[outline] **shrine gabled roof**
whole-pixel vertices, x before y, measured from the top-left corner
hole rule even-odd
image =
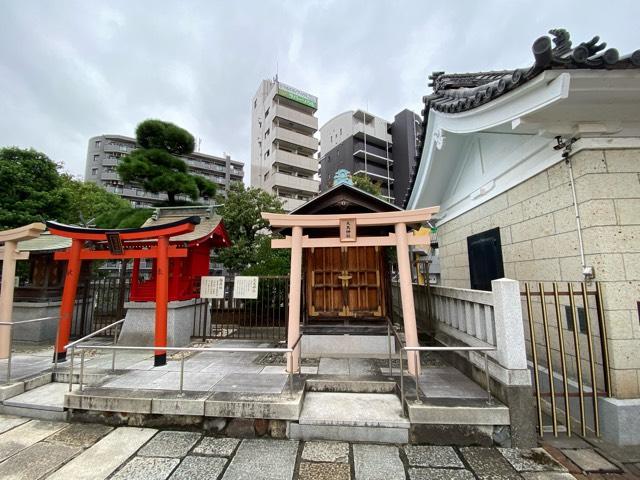
[[[402,211],[403,209],[374,195],[349,184],[342,183],[336,185],[310,200],[304,204],[290,212],[290,215],[324,214],[335,213],[366,213],[383,212]]]
[[[546,70],[613,70],[640,69],[640,49],[626,55],[621,56],[615,48],[606,48],[606,44],[597,36],[574,47],[567,31],[563,29],[553,29],[548,32],[553,38],[542,36],[533,43],[532,50],[534,61],[530,67],[508,70],[465,73],[446,73],[442,71],[433,72],[429,79],[433,92],[423,97],[424,108],[422,112],[422,135],[420,139],[416,164],[410,176],[410,184],[403,204],[405,206],[411,194],[422,156],[430,110],[453,115],[466,112],[482,106],[522,86]]]
[[[184,207],[164,207],[156,208],[152,215],[141,227],[160,226],[174,222],[189,217],[198,217],[200,221],[191,232],[176,236],[171,237],[171,242],[190,242],[203,241],[212,235],[219,236],[223,239],[223,243],[228,244],[229,240],[223,225],[221,216],[214,214],[214,207],[210,206],[188,206]]]
[[[63,250],[70,247],[72,242],[71,238],[67,238],[52,234],[46,230],[39,237],[32,239],[18,242],[18,250],[23,251],[45,253],[53,252]]]

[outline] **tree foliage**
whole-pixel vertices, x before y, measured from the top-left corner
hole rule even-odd
[[[110,210],[103,213],[96,218],[95,226],[99,228],[135,228],[140,227],[153,213],[153,208],[133,208],[130,206],[114,210]]]
[[[44,154],[34,149],[0,148],[0,229],[15,228],[32,222],[55,220],[65,223],[85,225],[93,219],[107,213],[131,209],[128,202],[92,183],[79,180],[61,171],[61,166],[50,159]]]
[[[167,193],[169,205],[177,205],[176,196],[183,194],[197,201],[199,197],[214,197],[216,190],[215,184],[199,176],[190,174],[186,163],[175,155],[186,155],[193,152],[195,144],[194,137],[187,131],[171,123],[151,119],[141,122],[136,129],[136,140],[139,147],[121,160],[118,169],[118,173],[123,181],[140,184],[146,191],[157,193]]]
[[[372,194],[378,197],[383,198],[381,185],[379,183],[371,181],[370,177],[363,173],[358,173],[354,175],[353,174],[352,179],[354,186],[364,191]]]
[[[67,200],[60,188],[61,182],[58,170],[59,166],[44,154],[31,149],[21,149],[16,147],[0,148],[0,229],[15,228],[29,223],[64,217]]]
[[[269,274],[274,275],[286,274],[289,270],[289,252],[285,250],[272,250],[270,246],[270,233],[267,222],[261,218],[261,212],[283,212],[282,203],[277,197],[257,188],[246,188],[242,182],[235,182],[230,187],[227,198],[223,206],[218,209],[218,214],[222,216],[224,224],[230,237],[232,245],[227,248],[221,249],[215,254],[226,268],[234,272],[245,272],[257,275]]]

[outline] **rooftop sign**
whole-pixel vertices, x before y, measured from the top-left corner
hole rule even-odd
[[[296,102],[312,108],[317,109],[317,105],[318,99],[314,96],[295,88],[285,84],[278,82],[278,87],[277,94]]]

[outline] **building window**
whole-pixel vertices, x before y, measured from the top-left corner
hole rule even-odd
[[[504,271],[499,228],[495,228],[490,230],[467,237],[470,278],[470,285],[471,289],[491,291],[491,281],[497,279],[504,277]]]
[[[270,129],[267,129],[265,132],[264,138],[267,138],[268,137],[270,133]]]
[[[93,161],[96,162],[99,160],[100,156],[99,154],[95,154],[93,157]]]
[[[92,174],[92,176],[97,176],[98,170],[97,168],[92,168],[91,172]]]
[[[578,315],[578,319],[579,329],[580,333],[587,334],[587,326],[585,310],[583,307],[576,307]],[[570,331],[574,331],[573,316],[572,309],[570,305],[565,305],[565,314],[567,329]]]
[[[257,99],[254,99],[254,110],[257,106]]]
[[[265,153],[265,158],[269,157],[270,153],[270,151],[268,148]]]
[[[265,119],[269,114],[270,108],[266,108],[268,109],[265,111]]]
[[[96,140],[95,143],[95,148],[100,148],[101,146],[101,140]]]

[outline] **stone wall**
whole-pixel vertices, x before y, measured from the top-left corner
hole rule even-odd
[[[609,347],[613,394],[618,398],[638,398],[640,394],[640,330],[638,306],[640,299],[640,149],[621,149],[581,150],[579,141],[575,146],[572,158],[578,203],[583,229],[583,240],[587,265],[593,266],[598,280],[602,286]],[[525,282],[578,282],[582,280],[579,244],[568,167],[563,161],[458,217],[441,225],[438,231],[442,272],[442,285],[465,288],[470,288],[467,236],[496,227],[500,228],[505,277]],[[586,342],[586,335],[581,335],[584,376],[588,378]],[[554,316],[550,318],[552,343],[557,348],[557,321]],[[542,336],[539,309],[534,309],[537,338]],[[560,319],[566,335],[572,335],[566,328],[565,319]],[[594,324],[596,309],[590,309]],[[570,373],[575,369],[569,361]],[[601,373],[597,381],[602,386]]]

